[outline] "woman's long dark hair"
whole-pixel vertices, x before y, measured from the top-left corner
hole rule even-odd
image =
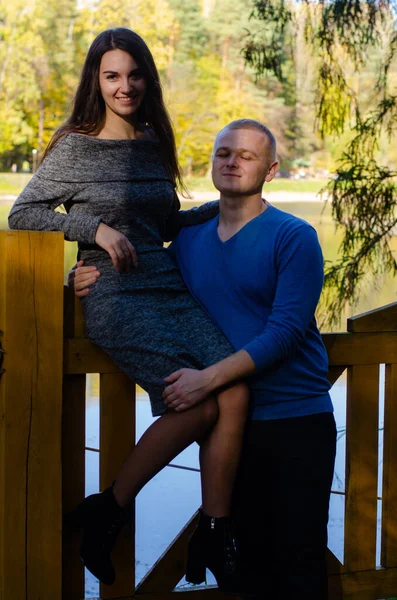
[[[183,189],[184,187],[178,162],[174,134],[170,118],[164,103],[161,85],[158,72],[152,55],[144,40],[136,33],[126,28],[116,28],[103,31],[97,36],[90,46],[83,68],[80,80],[72,107],[72,113],[66,121],[54,134],[43,156],[42,161],[62,137],[71,132],[97,136],[105,124],[106,107],[100,91],[99,80],[99,70],[102,57],[108,51],[118,49],[128,52],[133,58],[142,72],[147,85],[144,100],[138,110],[137,116],[138,122],[148,125],[158,138],[164,161],[168,172],[174,184]]]

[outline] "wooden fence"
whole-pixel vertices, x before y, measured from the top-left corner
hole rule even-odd
[[[63,289],[63,235],[56,233],[0,231],[0,328],[3,332],[4,368],[0,383],[0,600],[81,600],[84,596],[83,568],[78,557],[78,535],[62,533],[62,514],[84,498],[85,476],[85,402],[86,374],[100,373],[100,487],[109,485],[134,444],[135,428],[134,386],[101,351],[84,338],[82,316],[79,304],[67,288]],[[348,320],[348,333],[324,334],[330,364],[329,377],[333,384],[347,368],[347,412],[344,553],[343,564],[329,551],[329,578],[330,600],[345,598],[372,600],[397,596],[397,303]],[[195,525],[195,514],[138,587],[134,589],[134,528],[126,529],[115,549],[114,560],[117,570],[117,583],[112,587],[100,586],[100,598],[105,599],[144,597],[148,600],[159,600],[176,593],[194,595],[195,600],[219,593],[214,589],[172,592],[183,575],[187,540]],[[385,401],[382,485],[381,567],[376,566],[378,495],[379,367],[385,363]]]

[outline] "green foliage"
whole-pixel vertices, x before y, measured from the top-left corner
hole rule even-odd
[[[318,132],[323,139],[327,136],[344,136],[345,146],[339,157],[335,177],[330,181],[325,190],[331,198],[332,214],[343,236],[337,263],[327,266],[324,296],[329,323],[337,323],[346,303],[355,304],[369,275],[397,274],[397,265],[391,245],[397,222],[396,163],[380,164],[387,137],[390,141],[397,128],[397,92],[395,75],[397,43],[397,2],[388,1],[337,0],[325,3],[305,1],[293,13],[290,3],[280,0],[273,2],[258,0],[252,15],[261,23],[265,23],[265,35],[259,39],[252,34],[245,48],[245,58],[256,70],[257,78],[269,72],[281,82],[285,82],[285,56],[281,47],[300,29],[294,14],[299,14],[299,22],[304,24],[306,45],[316,57],[313,83],[316,89],[315,100]],[[368,66],[372,69],[371,85],[368,85]],[[275,46],[269,49],[269,40],[274,40]]]
[[[175,125],[181,163],[185,174],[208,172],[213,140],[219,128],[232,119],[249,115],[267,122],[274,129],[278,139],[281,163],[288,168],[299,155],[309,159],[311,152],[325,152],[324,157],[315,160],[325,160],[329,153],[321,139],[310,130],[313,119],[313,94],[307,86],[311,76],[295,75],[292,55],[299,50],[303,66],[310,58],[302,53],[301,43],[293,38],[285,45],[284,76],[283,84],[274,75],[263,81],[255,81],[255,69],[246,66],[241,50],[242,40],[247,39],[247,28],[256,29],[250,17],[253,1],[237,0],[213,0],[205,13],[200,0],[126,0],[85,0],[76,4],[75,0],[49,0],[45,3],[33,0],[28,3],[16,0],[8,4],[0,0],[0,169],[10,169],[15,162],[19,167],[26,158],[32,164],[32,149],[43,150],[55,130],[67,116],[88,46],[101,30],[116,26],[128,26],[141,34],[151,48],[160,72],[166,96]]]
[[[173,60],[180,64],[188,61],[200,59],[203,55],[208,41],[208,31],[205,20],[202,14],[200,3],[198,0],[190,0],[187,2],[184,0],[169,0],[169,5],[172,11],[173,15],[172,29],[170,35],[170,43],[174,52]]]
[[[259,75],[266,71],[272,72],[280,82],[285,81],[283,66],[290,57],[291,43],[291,27],[293,19],[293,14],[289,8],[287,3],[282,0],[278,0],[270,2],[260,0],[254,3],[254,7],[251,14],[252,18],[261,22],[261,28],[257,31],[251,32],[244,48],[244,55],[245,59],[255,70]]]
[[[355,145],[368,149],[374,126],[378,135],[373,157],[381,156],[393,172],[397,159],[397,151],[387,135],[394,127],[391,105],[397,78],[394,54],[397,38],[387,2],[316,2],[211,0],[203,11],[202,0],[92,0],[46,0],[12,1],[0,0],[0,168],[9,170],[14,162],[20,168],[24,160],[32,161],[32,149],[43,149],[68,112],[88,46],[101,30],[116,26],[128,26],[141,34],[151,48],[161,75],[168,106],[174,122],[180,159],[185,176],[208,176],[213,140],[218,130],[232,119],[249,116],[267,123],[277,136],[279,158],[284,169],[294,168],[301,159],[324,170],[344,152],[354,155],[349,145],[358,136],[354,126],[359,124],[369,132],[367,142],[359,137]],[[313,130],[316,114],[318,127]]]

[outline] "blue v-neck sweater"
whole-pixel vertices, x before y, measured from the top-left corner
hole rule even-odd
[[[326,377],[328,368],[327,355],[314,316],[323,283],[323,259],[316,232],[307,222],[271,206],[223,243],[217,234],[218,217],[202,225],[184,228],[170,247],[190,291],[211,316],[236,350],[243,349],[250,353],[258,371],[250,379],[253,404],[252,419],[273,419],[300,416],[333,411],[328,391],[330,387]]]

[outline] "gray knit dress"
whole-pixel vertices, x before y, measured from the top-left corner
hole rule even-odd
[[[89,295],[82,299],[85,318],[86,335],[112,357],[116,364],[149,393],[153,416],[163,414],[167,408],[162,399],[165,377],[181,367],[202,369],[224,358],[233,352],[229,343],[216,327],[202,307],[190,295],[170,254],[162,243],[171,240],[181,226],[199,224],[214,216],[217,211],[217,202],[189,211],[179,211],[180,205],[162,161],[158,142],[154,140],[103,140],[70,133],[56,145],[16,201],[9,215],[9,227],[16,229],[63,231],[67,240],[78,240],[79,256],[88,265],[96,265],[103,275],[91,288]],[[139,266],[126,273],[116,271],[107,252],[95,244],[95,233],[101,221],[127,236],[138,252]],[[53,210],[62,204],[67,214]]]

